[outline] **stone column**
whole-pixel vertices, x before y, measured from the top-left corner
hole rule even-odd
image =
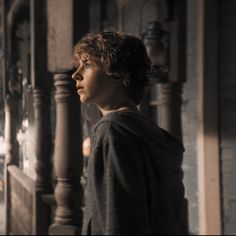
[[[6,98],[5,109],[5,137],[6,149],[5,162],[6,166],[11,165],[16,165],[18,164],[17,155],[17,143],[16,139],[17,119],[17,96],[12,95],[8,94]]]
[[[34,89],[34,103],[35,125],[35,147],[36,163],[35,167],[36,173],[35,187],[36,185],[35,200],[35,220],[34,224],[35,234],[47,234],[48,230],[51,220],[51,211],[50,206],[43,203],[42,198],[42,194],[48,194],[52,193],[52,159],[51,161],[52,153],[52,148],[51,125],[50,109],[51,107],[51,99],[50,92],[38,89]]]
[[[51,117],[51,98],[52,80],[47,67],[47,36],[46,13],[45,15],[46,7],[46,1],[44,0],[39,1],[33,0],[30,3],[31,31],[31,84],[33,88],[34,107],[35,125],[35,135],[36,173],[36,187],[37,191],[44,193],[48,193],[52,192],[52,184],[51,177],[52,167],[51,160],[52,152]],[[41,9],[40,11],[37,9]]]
[[[46,204],[43,200],[44,194],[53,194],[52,183],[52,140],[51,117],[51,101],[52,79],[48,72],[47,63],[47,29],[46,6],[46,0],[31,0],[30,3],[31,48],[31,84],[33,88],[34,117],[35,137],[35,150],[36,162],[35,169],[36,173],[35,186],[35,210],[34,229],[36,235],[44,235],[48,234],[48,229],[51,223],[51,218],[52,206]]]
[[[55,213],[54,223],[50,228],[50,233],[54,235],[75,235],[80,233],[82,220],[82,211],[81,207],[82,195],[82,188],[80,182],[80,177],[82,173],[82,159],[81,138],[80,115],[80,106],[79,99],[76,93],[74,81],[71,78],[71,73],[62,73],[54,75],[56,92],[55,91],[56,111],[56,128],[55,151],[54,155],[55,157],[55,172],[57,179],[57,184],[55,190],[55,195],[57,206]]]
[[[9,201],[10,187],[8,171],[8,166],[11,165],[16,165],[18,164],[17,145],[16,137],[17,121],[17,96],[11,95],[9,93],[6,97],[5,104],[5,142],[6,146],[5,163],[5,175],[4,173],[5,179],[5,189],[4,193],[5,205],[5,213],[6,221],[5,232],[8,233],[9,231],[11,222],[10,221],[10,217],[11,205]]]
[[[160,88],[161,96],[160,117],[160,126],[182,141],[182,132],[181,117],[182,93],[182,84],[177,82],[169,82],[165,84],[161,84]]]
[[[80,233],[81,228],[82,208],[82,187],[80,183],[80,176],[82,175],[83,159],[82,152],[80,118],[80,106],[79,97],[76,92],[75,83],[71,77],[73,66],[71,62],[72,56],[73,48],[81,36],[88,32],[89,6],[89,1],[83,0],[47,0],[48,52],[48,68],[51,73],[54,74],[56,111],[56,128],[55,137],[54,160],[55,173],[57,181],[55,192],[55,197],[57,205],[55,213],[54,222],[50,228],[50,234],[74,235]]]
[[[40,191],[48,193],[52,191],[52,182],[51,177],[52,173],[52,163],[51,159],[52,151],[51,123],[50,110],[51,106],[51,99],[50,92],[36,89],[34,91],[34,106],[36,137],[36,144],[35,148],[36,158],[36,165],[35,167],[37,175],[36,176],[36,189]]]
[[[187,54],[186,56],[187,48],[187,41],[186,26],[187,20],[186,16],[187,12],[187,0],[176,0],[174,1],[166,1],[169,2],[170,17],[166,23],[168,23],[169,39],[169,57],[170,59],[169,64],[170,70],[168,74],[168,81],[160,86],[161,98],[161,109],[160,107],[161,115],[161,126],[181,141],[183,140],[182,133],[181,107],[182,105],[182,91],[183,85],[186,81],[186,76]],[[188,201],[186,198],[184,201],[184,210],[181,228],[181,234],[189,234],[188,229]]]

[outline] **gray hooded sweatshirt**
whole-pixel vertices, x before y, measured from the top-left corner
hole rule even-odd
[[[181,234],[181,224],[183,215],[184,187],[182,181],[183,177],[181,167],[183,153],[184,149],[181,143],[176,139],[153,123],[148,120],[139,112],[131,112],[124,111],[120,112],[113,112],[106,115],[95,125],[92,140],[92,147],[91,154],[89,158],[87,170],[88,177],[85,200],[82,235],[135,235],[168,234]]]

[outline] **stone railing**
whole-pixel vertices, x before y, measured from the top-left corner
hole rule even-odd
[[[9,187],[8,192],[9,192],[7,202],[8,200],[8,216],[9,218],[8,223],[8,227],[9,233],[16,235],[34,235],[34,215],[35,208],[34,210],[35,182],[28,177],[16,166],[11,165],[7,167],[7,172],[9,184],[8,187]]]

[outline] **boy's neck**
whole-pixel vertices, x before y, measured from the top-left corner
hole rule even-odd
[[[110,105],[98,106],[98,107],[101,112],[103,116],[107,114],[112,112],[125,111],[136,111],[137,113],[138,109],[135,103],[136,102],[134,102],[130,100],[126,100],[128,101],[124,101],[119,104],[115,105],[114,104]]]

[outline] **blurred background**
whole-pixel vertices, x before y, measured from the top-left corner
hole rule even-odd
[[[28,235],[43,234],[80,234],[83,203],[83,189],[86,182],[86,165],[89,152],[89,141],[92,127],[102,116],[94,105],[81,105],[70,77],[74,69],[71,63],[73,47],[84,34],[105,31],[122,31],[133,34],[143,40],[152,63],[153,71],[147,92],[139,108],[143,114],[171,133],[183,142],[186,150],[183,157],[184,182],[186,190],[185,211],[182,234],[199,235],[236,235],[236,188],[235,184],[236,172],[236,65],[236,0],[0,0],[0,233]]]

